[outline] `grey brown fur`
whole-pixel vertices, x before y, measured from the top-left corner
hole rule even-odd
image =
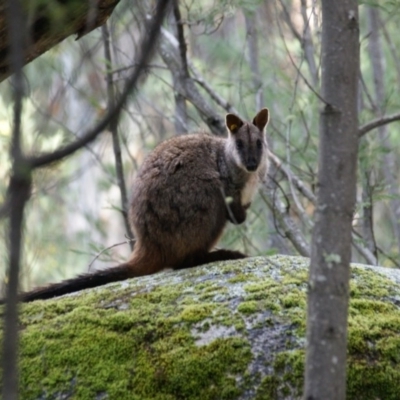
[[[48,298],[133,277],[155,273],[165,268],[186,268],[217,260],[224,260],[246,257],[242,253],[228,250],[211,251],[219,239],[228,220],[236,224],[242,223],[246,218],[246,210],[250,204],[259,182],[265,176],[267,169],[267,146],[264,129],[268,122],[269,114],[267,109],[262,109],[251,122],[242,121],[237,115],[227,114],[226,121],[229,135],[226,139],[200,134],[175,137],[162,143],[147,157],[134,180],[129,216],[136,240],[134,250],[128,262],[112,268],[84,275],[21,295],[22,302]]]

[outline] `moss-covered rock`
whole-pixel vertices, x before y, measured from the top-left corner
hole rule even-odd
[[[21,399],[161,399],[259,399],[292,399],[301,397],[304,362],[305,313],[308,259],[296,257],[275,256],[212,264],[190,270],[172,271],[105,286],[56,299],[22,305],[21,318]],[[348,374],[348,399],[398,399],[400,391],[400,271],[353,265],[351,288],[352,297],[349,315]]]

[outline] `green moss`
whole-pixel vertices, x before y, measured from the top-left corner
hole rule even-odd
[[[268,291],[273,288],[275,288],[278,286],[280,286],[278,282],[274,280],[270,279],[264,279],[260,281],[260,279],[255,278],[255,282],[250,284],[245,285],[243,288],[245,291],[250,293],[265,292],[268,296]]]
[[[128,285],[114,284],[103,288],[56,300],[37,302],[23,306],[21,316],[21,399],[54,398],[70,397],[84,400],[104,396],[111,399],[235,399],[251,386],[257,390],[256,399],[265,400],[281,397],[300,397],[303,386],[306,285],[308,259],[275,256],[270,258],[271,264],[262,258],[225,263],[218,263],[190,270],[156,275],[130,281]],[[396,367],[400,361],[400,311],[390,298],[400,292],[398,285],[368,269],[353,268],[351,287],[352,297],[349,310],[348,373],[348,399],[397,399],[400,391],[400,377]],[[250,349],[253,330],[264,328],[278,329],[286,342],[284,351],[268,354],[267,377],[250,373],[253,355]],[[229,331],[228,337],[215,339],[212,334],[220,329]]]
[[[274,400],[278,398],[279,379],[275,376],[270,376],[268,375],[263,378],[256,394],[255,399],[256,400]]]
[[[215,305],[211,304],[194,304],[185,306],[182,311],[179,315],[179,318],[183,321],[188,322],[192,322],[192,323],[201,321],[208,317],[211,317],[213,309],[215,309]]]
[[[347,383],[347,399],[354,400],[362,399],[369,400],[381,399],[390,400],[398,399],[398,394],[400,390],[400,371],[398,367],[400,360],[400,309],[389,300],[389,296],[398,295],[400,287],[387,278],[371,270],[366,270],[359,268],[353,268],[351,287],[353,297],[350,302],[349,315],[348,350]],[[272,376],[265,377],[257,395],[256,399],[266,399],[283,397],[287,396],[288,390],[291,397],[302,396],[305,351],[301,349],[284,351],[276,355],[273,362],[274,372]],[[300,322],[296,325],[296,331],[299,336],[304,335],[301,320],[303,313],[303,290],[294,290],[292,295],[287,295],[281,299],[283,307],[289,306],[288,312],[291,320]],[[298,303],[296,299],[300,299],[301,311],[296,316],[294,312]],[[298,285],[301,289],[301,280]]]
[[[255,278],[256,277],[252,274],[247,273],[247,274],[242,273],[238,273],[233,277],[227,280],[229,281],[226,282],[233,284],[233,283],[237,283],[246,282]]]
[[[286,294],[282,300],[282,304],[284,308],[300,307],[300,308],[304,310],[306,306],[306,299],[305,292],[301,292],[301,291],[297,289],[293,289],[288,293]]]
[[[258,311],[258,303],[255,301],[245,301],[238,305],[238,311],[246,315],[253,314]]]

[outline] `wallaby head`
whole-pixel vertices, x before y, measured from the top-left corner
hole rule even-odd
[[[253,172],[258,169],[266,153],[266,141],[264,133],[264,130],[269,120],[269,112],[267,108],[263,108],[254,118],[251,123],[244,121],[234,114],[226,114],[226,124],[229,133],[228,144],[228,151],[233,158],[238,167],[239,167],[247,172]]]

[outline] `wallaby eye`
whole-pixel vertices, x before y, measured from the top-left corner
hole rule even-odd
[[[257,148],[260,149],[262,148],[262,141],[259,139],[257,139],[256,144]]]
[[[240,150],[244,148],[244,144],[242,140],[240,140],[240,139],[236,141],[236,146],[238,150]]]

